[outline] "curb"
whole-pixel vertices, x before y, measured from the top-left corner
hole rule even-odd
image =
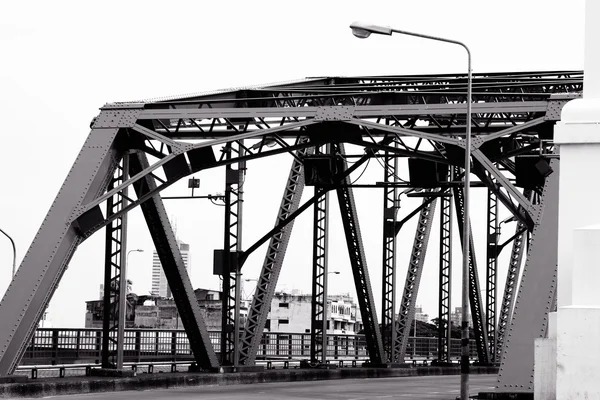
[[[206,386],[218,386],[278,382],[293,382],[340,379],[353,379],[422,376],[449,375],[460,375],[460,368],[424,367],[416,368],[355,368],[270,370],[259,372],[221,373],[167,373],[145,374],[134,377],[119,378],[105,377],[81,377],[38,379],[23,383],[14,383],[0,384],[0,398],[29,397],[36,397],[135,390],[164,389],[181,387]],[[497,374],[498,367],[471,367],[470,374]]]

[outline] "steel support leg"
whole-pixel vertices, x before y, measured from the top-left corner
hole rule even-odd
[[[327,340],[328,306],[327,290],[328,266],[328,213],[329,193],[325,192],[318,200],[314,206],[313,257],[312,303],[311,306],[311,362],[326,364],[327,358]],[[315,195],[320,188],[315,186]],[[315,153],[320,153],[319,148]]]
[[[526,263],[523,269],[522,275],[510,325],[504,341],[504,350],[498,377],[498,390],[512,392],[517,388],[521,391],[533,391],[534,344],[535,338],[545,337],[548,323],[548,314],[553,308],[556,289],[557,264],[558,218],[559,160],[551,159],[550,166],[553,171],[546,179],[544,190],[534,218],[535,225]]]
[[[446,363],[450,362],[451,334],[451,316],[452,248],[452,206],[450,197],[440,197],[440,257],[439,280],[438,328],[438,362],[442,363]],[[447,193],[452,193],[449,189]]]
[[[487,342],[487,331],[483,316],[477,269],[476,259],[474,250],[473,237],[471,236],[470,250],[469,265],[469,293],[470,307],[472,315],[473,327],[478,355],[479,363],[486,365],[489,363],[489,348]],[[461,244],[464,239],[462,235],[464,219],[463,196],[463,188],[453,187],[454,194],[455,206],[457,213],[457,218],[459,229]]]
[[[291,234],[294,222],[292,221],[273,236],[269,243],[261,272],[258,281],[242,337],[240,352],[240,364],[253,366],[266,322],[268,314]],[[312,148],[301,150],[296,153],[297,157],[293,159],[289,176],[284,191],[282,200],[275,223],[276,225],[285,220],[298,209],[304,188],[304,169],[300,158],[312,152]],[[308,137],[301,137],[299,142],[304,143],[308,142]]]
[[[383,364],[383,349],[380,330],[378,326],[373,294],[370,283],[364,250],[353,193],[351,187],[345,186],[336,189],[343,224],[353,273],[359,305],[364,327],[370,361],[373,364]],[[345,154],[344,145],[340,143],[332,146],[333,154],[336,154],[336,149],[341,154]],[[342,183],[346,184],[350,184],[350,178],[346,177]],[[344,169],[347,169],[347,164],[344,160]]]
[[[199,367],[205,369],[218,368],[218,361],[212,345],[202,316],[200,307],[198,303],[178,245],[161,198],[157,194],[140,206],[152,238],[168,283],[171,290],[180,316],[188,337],[191,350]],[[140,198],[156,188],[156,183],[152,175],[148,175],[133,184],[137,197]],[[148,161],[145,153],[138,153],[130,156],[130,167],[131,175],[135,175],[148,167]]]
[[[243,199],[243,193],[242,189],[244,163],[240,163],[237,170],[230,164],[226,166],[225,211],[225,222],[223,264],[222,320],[221,339],[221,365],[236,365],[239,340],[239,307],[240,271],[237,254],[241,249],[241,223]],[[225,145],[226,158],[229,159],[243,152],[243,144],[236,142]]]
[[[497,268],[498,246],[499,231],[498,210],[498,200],[496,196],[492,191],[488,190],[488,200],[487,204],[488,208],[487,217],[487,257],[486,280],[486,310],[487,332],[490,360],[491,364],[495,362],[496,346],[496,305],[497,289],[496,285],[497,279]]]
[[[396,222],[398,207],[398,189],[395,185],[384,186],[383,207],[383,252],[382,259],[383,263],[382,280],[382,315],[381,332],[384,349],[384,356],[386,361],[390,362],[394,362],[394,345],[396,336],[395,323],[395,313],[396,301],[395,290],[396,250]],[[384,183],[393,183],[397,182],[398,163],[398,158],[389,152],[385,152],[384,157]],[[394,142],[394,147],[397,147],[397,142]]]
[[[115,368],[117,364],[116,355],[115,351],[118,345],[117,327],[119,322],[118,317],[118,312],[121,264],[121,254],[127,250],[122,246],[123,231],[123,218],[128,214],[123,214],[122,216],[114,220],[106,228],[105,245],[105,262],[103,296],[103,324],[101,358],[102,368]],[[107,216],[111,216],[119,211],[123,208],[123,198],[120,191],[114,196],[110,197],[107,201]],[[127,178],[124,176],[123,159],[116,170],[113,178],[108,188],[110,190],[122,183]]]
[[[89,135],[56,197],[14,277],[0,302],[0,370],[0,375],[7,375],[13,373],[32,337],[39,321],[49,302],[69,262],[77,247],[83,240],[81,234],[82,226],[73,221],[74,210],[96,199],[106,190],[120,157],[121,150],[117,149],[115,139],[119,129],[93,129]]]
[[[396,339],[394,344],[396,357],[395,362],[402,362],[404,360],[412,323],[415,313],[415,304],[417,297],[430,234],[434,218],[436,199],[430,202],[428,198],[424,198],[423,203],[427,205],[421,210],[417,226],[403,292],[402,301],[398,315],[398,321],[396,325]]]
[[[512,312],[515,302],[518,282],[521,270],[522,263],[527,244],[528,231],[526,231],[526,226],[522,222],[518,222],[515,229],[515,236],[512,247],[502,301],[500,305],[500,309],[498,323],[496,352],[496,360],[499,361],[502,359],[503,350],[507,332],[512,318]],[[527,189],[524,193],[525,197],[532,200],[532,191]]]

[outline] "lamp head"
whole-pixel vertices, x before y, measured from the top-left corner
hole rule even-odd
[[[142,249],[137,249],[134,251],[139,252],[144,252],[144,250]]]
[[[379,26],[357,21],[354,21],[350,26],[353,34],[358,38],[364,39],[369,37],[373,33],[377,34],[392,35],[392,28],[388,27]]]

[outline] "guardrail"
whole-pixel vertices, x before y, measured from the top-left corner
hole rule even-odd
[[[101,360],[102,329],[75,329],[39,328],[36,332],[21,361],[21,366],[38,365],[91,364],[99,364]],[[193,362],[194,358],[191,352],[186,332],[181,330],[126,329],[123,346],[124,362],[138,364],[157,362]],[[262,337],[256,360],[301,360],[310,358],[310,333],[278,333],[265,332]],[[365,335],[345,335],[328,334],[327,356],[328,360],[367,360],[368,356]],[[410,337],[406,353],[408,359],[431,360],[437,359],[437,338]],[[453,339],[451,343],[451,359],[460,360],[460,339]],[[220,331],[210,331],[209,336],[216,353],[220,353]],[[471,357],[476,358],[476,349],[473,342],[471,348]],[[115,345],[111,343],[111,350],[116,350]]]

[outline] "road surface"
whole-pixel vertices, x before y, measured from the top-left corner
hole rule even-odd
[[[385,400],[402,399],[406,400],[445,399],[454,400],[459,394],[460,375],[449,376],[406,377],[366,379],[349,379],[303,382],[275,383],[244,385],[218,386],[203,386],[143,391],[129,391],[63,396],[52,396],[52,399],[71,400],[79,399],[88,400],[112,399],[143,400],[232,400],[237,399],[260,400],[313,400],[317,399],[330,400]],[[471,395],[484,391],[492,390],[497,379],[496,375],[471,375],[470,380]]]

